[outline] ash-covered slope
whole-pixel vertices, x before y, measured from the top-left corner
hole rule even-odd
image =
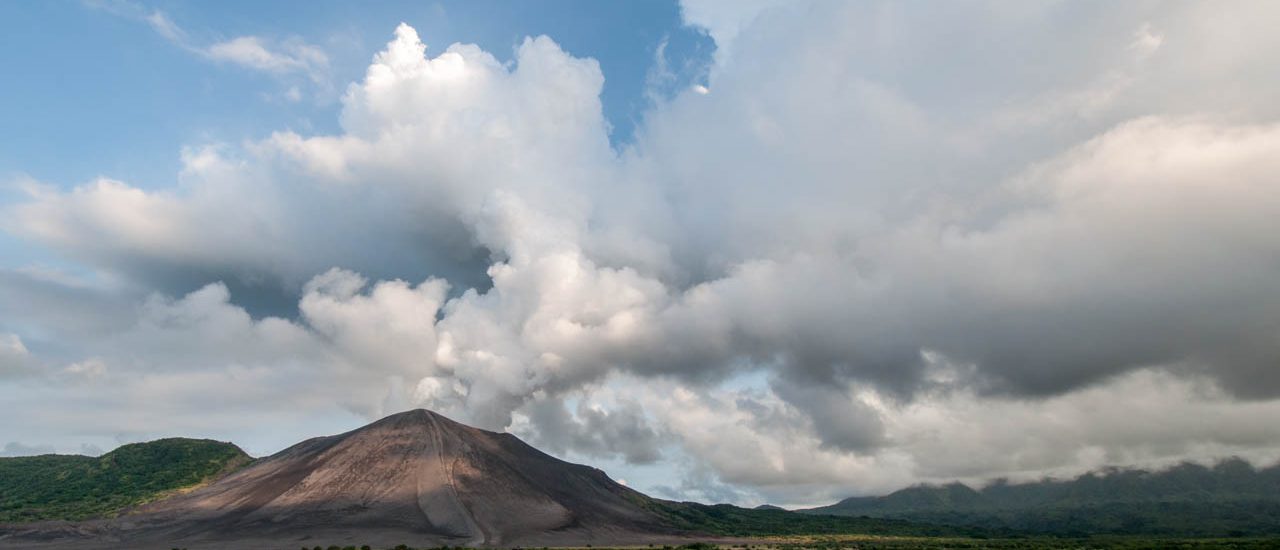
[[[349,433],[306,440],[199,490],[144,507],[132,518],[138,531],[163,540],[211,540],[225,537],[281,540],[350,532],[369,542],[410,540],[475,545],[591,542],[671,532],[647,507],[648,498],[611,480],[601,470],[560,461],[511,436],[469,427],[423,409],[394,415]]]

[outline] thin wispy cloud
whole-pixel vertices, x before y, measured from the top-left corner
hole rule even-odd
[[[177,46],[212,62],[228,64],[282,78],[300,76],[317,86],[329,87],[330,60],[324,50],[297,37],[275,40],[257,36],[243,36],[208,42],[200,42],[163,12],[129,0],[86,0],[85,5],[114,15],[144,23],[160,36]],[[295,86],[281,96],[295,101],[301,97]]]
[[[265,72],[279,75],[294,74],[303,74],[318,82],[327,77],[328,59],[324,52],[319,48],[297,40],[288,41],[270,47],[259,37],[245,36],[213,44],[201,50],[202,54],[215,61],[224,61]]]

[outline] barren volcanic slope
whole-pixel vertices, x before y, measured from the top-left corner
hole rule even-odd
[[[557,460],[511,436],[468,427],[426,410],[416,410],[391,416],[349,433],[304,441],[196,491],[143,507],[127,518],[74,529],[101,542],[107,538],[134,546],[195,546],[235,539],[237,547],[254,547],[253,541],[271,542],[263,547],[296,547],[298,541],[334,542],[493,545],[503,544],[552,545],[597,543],[621,540],[647,540],[672,530],[644,506],[648,498],[609,479],[601,470]],[[55,544],[75,547],[69,539]]]

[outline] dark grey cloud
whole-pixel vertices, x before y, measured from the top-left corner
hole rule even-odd
[[[797,384],[784,379],[774,379],[771,384],[771,389],[790,405],[804,412],[811,420],[814,431],[821,439],[824,446],[857,453],[870,453],[885,442],[884,429],[879,412],[854,398],[847,387]]]
[[[651,427],[640,406],[633,402],[627,402],[608,410],[591,406],[580,401],[574,414],[567,410],[562,402],[555,400],[543,400],[535,402],[525,409],[534,430],[529,434],[533,442],[541,448],[560,453],[572,451],[590,456],[605,457],[617,455],[632,464],[651,464],[662,458],[660,450],[663,440],[658,431]]]

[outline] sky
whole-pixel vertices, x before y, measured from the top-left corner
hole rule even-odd
[[[1155,467],[1240,456],[1260,465],[1280,460],[1280,149],[1279,5],[1268,2],[825,2],[821,1],[248,3],[94,1],[0,3],[0,122],[0,455],[103,452],[123,443],[175,436],[227,439],[262,457],[308,437],[346,431],[391,413],[423,406],[477,427],[509,431],[555,456],[592,464],[656,497],[743,504],[819,505],[922,483],[1070,476],[1105,466]]]

